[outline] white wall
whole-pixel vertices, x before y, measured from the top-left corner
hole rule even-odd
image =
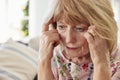
[[[9,32],[7,25],[7,1],[5,0],[0,0],[0,43],[4,42],[8,37],[8,33],[9,35],[8,31]]]
[[[40,30],[41,28],[40,23],[42,22],[42,18],[44,15],[47,9],[48,4],[49,0],[30,0],[30,11],[29,9],[30,13],[29,17],[30,15],[29,19],[30,19],[29,25],[30,23],[29,28],[29,34],[30,32],[29,36],[32,37],[36,36],[40,34]]]

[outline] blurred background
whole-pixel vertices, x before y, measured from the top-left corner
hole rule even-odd
[[[42,21],[42,17],[43,17],[47,9],[48,3],[51,0],[0,0],[0,43],[4,43],[5,42],[10,38],[17,41],[21,41],[27,43],[29,40],[30,39],[34,37],[39,36],[41,28],[40,23]],[[120,0],[111,0],[111,2],[115,15],[115,19],[120,29],[120,26]],[[120,30],[119,31],[118,35],[119,39],[118,37],[119,40],[118,40],[120,43]]]

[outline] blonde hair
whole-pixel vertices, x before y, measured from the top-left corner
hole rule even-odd
[[[64,20],[64,22],[68,23],[69,24],[73,24],[86,23],[90,25],[95,25],[96,27],[96,34],[102,38],[107,40],[109,49],[110,51],[114,48],[113,47],[117,45],[117,33],[118,29],[114,18],[114,14],[109,0],[59,0],[59,1],[54,13],[54,17],[55,21]]]

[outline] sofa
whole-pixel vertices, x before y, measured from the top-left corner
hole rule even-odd
[[[11,40],[8,40],[7,42],[0,44],[0,80],[37,80],[37,63],[39,54],[38,51],[33,48],[32,49],[32,44],[30,43],[27,44],[29,45],[22,44],[22,43]]]

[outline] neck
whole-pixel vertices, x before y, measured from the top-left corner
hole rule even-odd
[[[71,58],[63,51],[63,54],[65,58],[78,65],[84,64],[87,63],[92,62],[90,56],[89,52],[88,54],[81,57],[77,57]]]

